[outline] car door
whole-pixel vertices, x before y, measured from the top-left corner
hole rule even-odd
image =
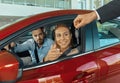
[[[99,43],[100,47],[99,48],[95,48],[97,49],[96,52],[95,56],[96,56],[98,60],[103,62],[104,64],[105,65],[101,64],[100,79],[99,83],[111,83],[116,82],[114,83],[119,83],[120,73],[120,62],[119,64],[120,60],[120,46],[119,41],[120,43],[119,37],[120,33],[119,20],[114,20],[116,21],[109,21],[102,24],[97,23],[98,27]],[[104,72],[107,73],[103,75],[102,73]]]

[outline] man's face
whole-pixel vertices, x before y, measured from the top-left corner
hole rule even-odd
[[[44,40],[44,35],[43,31],[39,28],[37,29],[32,31],[32,34],[33,38],[38,45],[41,46],[43,44]]]

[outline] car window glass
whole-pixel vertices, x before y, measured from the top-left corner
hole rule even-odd
[[[120,40],[120,21],[118,20],[112,20],[107,22],[106,22],[102,24],[101,25],[98,21],[97,25],[98,27],[98,32],[100,43],[100,47],[102,47],[116,43],[120,41],[119,38]]]
[[[32,33],[30,32],[32,31],[28,32],[25,34],[17,38],[15,41],[16,42],[20,44],[26,41],[27,41],[27,40],[32,38]]]

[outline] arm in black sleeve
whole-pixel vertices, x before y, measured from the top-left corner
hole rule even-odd
[[[98,10],[97,8],[97,11],[101,19],[100,20],[101,24],[102,23],[109,20],[113,19],[119,16],[120,16],[120,0],[114,0],[110,2],[102,7],[101,6]]]

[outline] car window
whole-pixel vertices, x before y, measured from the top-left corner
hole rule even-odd
[[[99,39],[100,43],[100,47],[102,47],[110,45],[116,43],[120,41],[119,38],[120,40],[120,21],[118,20],[113,20],[106,22],[102,24],[98,23],[100,22],[97,23],[98,31]]]
[[[32,33],[31,34],[32,30],[37,29],[39,27],[44,27],[45,37],[48,38],[52,39],[53,41],[53,31],[56,25],[56,24],[63,23],[68,25],[70,29],[71,27],[73,31],[72,30],[72,35],[74,39],[73,40],[73,45],[77,46],[76,45],[77,39],[75,37],[75,30],[74,30],[75,28],[73,26],[73,16],[69,17],[71,16],[67,16],[65,15],[66,18],[63,17],[65,16],[59,17],[58,18],[60,19],[54,19],[56,18],[50,19],[49,20],[51,21],[45,20],[45,21],[44,23],[47,23],[45,24],[42,23],[44,22],[42,21],[38,22],[27,27],[22,30],[21,30],[9,37],[9,38],[13,38],[12,40],[8,42],[5,46],[11,44],[11,42],[15,42],[19,48],[16,50],[16,53],[14,47],[12,50],[14,49],[14,51],[13,51],[16,56],[19,56],[20,59],[22,59],[24,66],[25,64],[24,68],[31,66],[34,66],[38,64],[29,64],[27,63],[31,63],[32,59],[31,55],[30,52],[31,54],[31,49],[24,51],[20,51],[26,48],[23,44],[22,47],[19,47],[19,44],[21,44],[30,39],[30,42],[32,38],[33,40]],[[81,42],[83,40],[79,40],[79,45],[82,45]],[[74,55],[78,55],[75,53],[74,54],[70,54],[74,56]],[[63,57],[61,58],[66,58],[66,59],[69,57]],[[31,48],[35,47],[33,46],[29,47]],[[80,47],[77,49],[81,50]],[[81,32],[81,30],[78,31]],[[43,64],[45,63],[43,62],[42,62]],[[31,43],[30,45],[32,45]],[[56,60],[58,60],[57,58]],[[59,61],[61,61],[60,59]],[[80,33],[79,34],[80,36]]]
[[[31,56],[30,54],[29,51],[23,51],[24,52],[16,53],[18,57],[19,56],[22,59],[24,65],[27,66],[27,65],[32,65],[27,63],[31,63],[31,57],[30,57]],[[48,38],[54,41],[53,39],[53,31],[54,30],[56,25],[54,24],[53,25],[46,25],[46,26],[44,26],[44,33],[45,33],[45,37]],[[31,34],[31,31],[26,33],[27,33],[16,39],[15,42],[21,44],[24,42],[30,39],[32,39],[32,34]],[[65,57],[63,57],[64,59]],[[55,59],[56,61],[57,59]],[[72,41],[75,42],[75,41]],[[74,54],[71,54],[74,55]],[[74,39],[74,40],[76,40]],[[57,24],[57,23],[56,23]],[[71,28],[71,27],[70,27]]]
[[[25,34],[17,38],[15,41],[16,42],[20,44],[26,41],[27,41],[27,40],[32,38],[32,33],[30,32],[32,31],[28,32]]]
[[[18,52],[14,52],[14,54],[16,54],[16,56],[19,56],[19,58],[23,61],[24,67],[28,66],[27,67],[33,64],[31,64],[32,62],[31,62],[31,54],[30,53],[29,50],[26,50],[21,52],[20,50],[22,49],[25,49],[23,47],[21,49],[20,48]],[[24,42],[28,41],[28,40],[33,39],[31,31],[27,32],[26,33],[18,37],[14,41],[11,42],[14,42],[16,45],[20,45],[21,44],[22,45]],[[53,39],[53,31],[54,30],[57,23],[54,24],[46,25],[46,26],[45,25],[43,30],[44,30],[45,36],[46,38],[48,38],[54,41]],[[74,40],[73,43],[76,43],[75,39],[73,39]],[[69,28],[71,28],[71,26],[72,24],[71,23]],[[76,53],[75,54],[74,53],[70,55],[75,55]],[[72,34],[74,34],[73,32]],[[63,58],[65,58],[64,56]],[[9,50],[10,51],[10,50]],[[20,51],[20,52],[19,52]],[[57,59],[56,59],[57,60]],[[29,64],[28,64],[29,63]]]

